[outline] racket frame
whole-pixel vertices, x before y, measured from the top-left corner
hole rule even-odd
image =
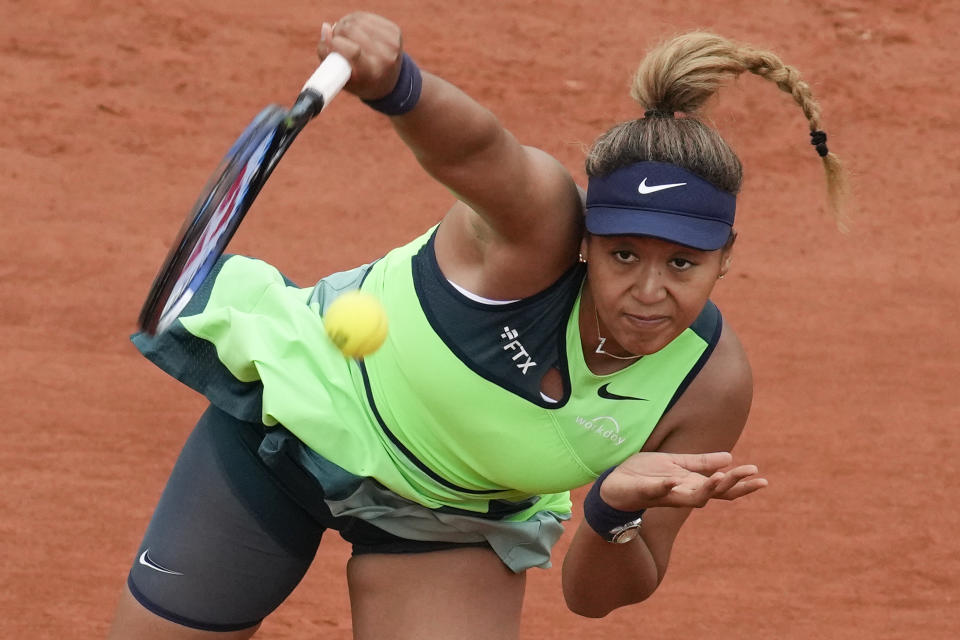
[[[170,327],[202,284],[234,235],[236,230],[280,160],[294,140],[309,122],[324,109],[349,80],[351,67],[340,54],[331,53],[307,81],[290,110],[270,104],[256,116],[232,145],[211,176],[186,219],[153,282],[138,319],[139,330],[151,335],[161,333]],[[222,211],[220,204],[228,203],[230,211]],[[235,187],[240,193],[229,193]]]

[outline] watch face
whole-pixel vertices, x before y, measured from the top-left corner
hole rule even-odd
[[[638,536],[640,526],[637,524],[624,529],[613,536],[611,542],[619,544],[630,542]]]

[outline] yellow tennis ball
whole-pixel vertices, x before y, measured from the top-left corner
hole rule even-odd
[[[323,316],[323,321],[327,334],[340,351],[347,357],[361,358],[374,352],[382,345],[386,337],[388,325],[386,313],[378,299],[372,295],[362,291],[357,290],[343,293],[330,304]]]

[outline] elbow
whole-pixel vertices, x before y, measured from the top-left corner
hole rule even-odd
[[[599,619],[604,617],[615,609],[612,608],[596,606],[596,603],[591,603],[565,598],[566,604],[569,611],[579,616],[587,618]]]
[[[625,593],[619,590],[609,589],[598,589],[585,593],[564,589],[564,600],[569,611],[579,616],[596,619],[603,618],[613,611],[622,607],[640,603],[651,597],[656,587],[652,589]]]
[[[619,608],[643,602],[653,595],[662,580],[662,571],[645,544],[638,542],[626,545],[613,545],[600,541],[597,535],[581,526],[564,559],[561,578],[561,587],[566,607],[571,613],[588,618],[602,618]]]

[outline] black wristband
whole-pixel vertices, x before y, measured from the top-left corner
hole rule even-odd
[[[599,535],[610,542],[611,532],[615,528],[640,518],[645,510],[633,511],[623,511],[615,508],[606,503],[600,495],[600,488],[605,478],[617,467],[611,467],[599,476],[584,499],[583,508],[584,518],[587,524]]]
[[[413,109],[416,105],[420,97],[422,85],[422,75],[417,65],[408,54],[403,52],[400,73],[396,84],[391,92],[384,97],[374,100],[364,100],[363,102],[375,110],[390,116],[402,115]]]

